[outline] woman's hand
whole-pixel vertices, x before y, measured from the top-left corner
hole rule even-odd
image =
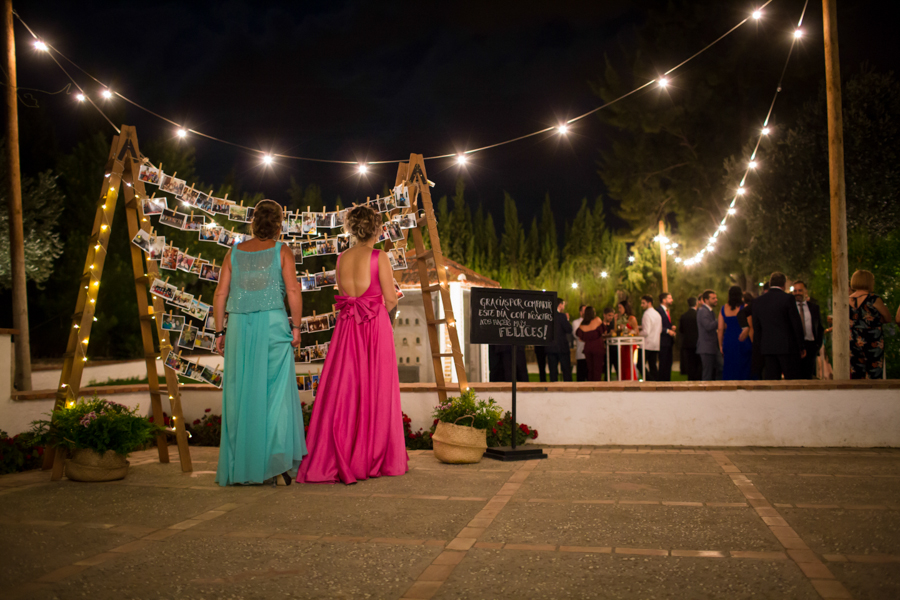
[[[292,341],[291,343],[292,347],[296,348],[300,345],[301,337],[300,330],[292,327]]]
[[[224,355],[225,340],[225,336],[220,336],[215,339],[215,352],[221,355]]]

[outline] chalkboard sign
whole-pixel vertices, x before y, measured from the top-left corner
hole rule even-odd
[[[526,290],[513,290],[475,287],[471,289],[470,302],[471,325],[470,330],[470,343],[479,344],[514,345],[551,345],[554,340],[554,316],[557,311],[558,300],[555,292],[541,292]]]

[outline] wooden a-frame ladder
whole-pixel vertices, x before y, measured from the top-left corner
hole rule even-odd
[[[121,193],[124,197],[129,242],[140,230],[149,231],[151,226],[143,213],[142,198],[148,197],[143,182],[137,177],[143,158],[140,153],[135,128],[123,124],[120,134],[113,138],[90,240],[68,343],[54,407],[71,406],[78,399],[98,294],[117,202]],[[157,361],[164,360],[171,348],[168,333],[162,329],[162,321],[155,316],[164,314],[164,304],[162,298],[148,295],[151,282],[159,276],[158,264],[134,244],[129,244],[136,292],[144,357],[146,363],[152,411],[157,423],[162,420],[163,413],[161,397],[165,392],[169,399],[182,470],[186,472],[193,471],[182,410],[178,376],[174,370],[164,366],[166,385],[161,390],[157,371]],[[51,480],[59,480],[63,474],[65,451],[51,449],[45,454],[44,468],[53,468]],[[165,434],[161,432],[156,439],[160,462],[169,463],[168,445]],[[158,350],[152,333],[155,327],[159,343]]]
[[[417,227],[410,229],[405,229],[403,247],[405,247],[409,230],[411,230],[415,247],[427,328],[438,395],[442,403],[447,400],[447,391],[457,391],[461,394],[468,389],[467,374],[460,345],[459,334],[451,303],[448,281],[423,156],[418,154],[411,154],[408,163],[400,163],[395,183],[409,186],[410,198],[410,208],[400,212],[417,214],[417,196],[421,196],[425,220],[417,219]],[[443,358],[452,358],[457,376],[457,383],[447,382],[443,367]],[[438,325],[445,325],[450,343],[450,352],[443,352],[438,332]],[[439,293],[444,316],[436,317],[432,297],[433,293]],[[438,281],[432,285],[429,278],[427,262],[429,258],[433,260]],[[431,250],[425,251],[422,230],[429,232]],[[385,250],[393,249],[394,245],[389,239],[385,244]],[[396,271],[394,276],[399,280],[400,272]]]

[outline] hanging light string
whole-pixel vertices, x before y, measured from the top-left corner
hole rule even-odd
[[[730,203],[715,232],[709,237],[707,245],[692,257],[683,261],[686,266],[692,266],[701,262],[704,256],[714,252],[716,242],[725,234],[729,217],[735,216],[737,212],[736,205],[738,199],[746,193],[746,183],[749,173],[758,166],[757,156],[763,139],[770,133],[769,125],[777,99],[782,90],[782,85],[794,48],[803,34],[801,27],[809,1],[806,0],[796,27],[793,32],[789,49],[773,98],[758,135],[755,145],[735,193],[732,197]]]
[[[667,76],[708,50],[752,19],[759,20],[762,9],[775,0],[767,0],[751,14],[716,39],[657,78],[647,82],[626,93],[587,112],[562,122],[559,126],[548,127],[523,135],[488,145],[459,152],[424,157],[424,161],[456,157],[459,164],[464,164],[466,156],[516,142],[553,131],[563,135],[567,133],[568,126],[647,88],[655,83],[662,87],[667,87],[668,81]],[[143,106],[111,88],[89,73],[56,48],[37,36],[17,12],[13,13],[35,39],[35,46],[51,55],[57,54],[99,85],[103,90],[101,94],[108,99],[114,95],[142,110],[178,128],[179,136],[183,137],[188,133],[235,147],[269,159],[273,157],[312,162],[353,165],[359,165],[359,161],[325,159],[278,153],[271,153],[220,138],[186,127]],[[84,90],[75,81],[54,56],[54,61],[79,90],[79,101],[87,100],[97,109],[119,134],[119,129]],[[409,159],[367,161],[369,165],[401,163]]]

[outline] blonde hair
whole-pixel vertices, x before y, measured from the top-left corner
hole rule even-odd
[[[374,236],[378,234],[382,227],[382,220],[379,214],[367,205],[363,205],[351,209],[347,212],[344,223],[344,231],[352,235],[360,242],[365,242],[369,240]]]
[[[251,230],[253,234],[257,239],[268,240],[274,240],[278,238],[281,232],[283,216],[283,209],[280,204],[272,200],[262,200],[255,206],[251,226]]]
[[[863,290],[874,294],[875,280],[873,273],[865,270],[858,270],[853,273],[850,282],[851,291],[859,291]]]

